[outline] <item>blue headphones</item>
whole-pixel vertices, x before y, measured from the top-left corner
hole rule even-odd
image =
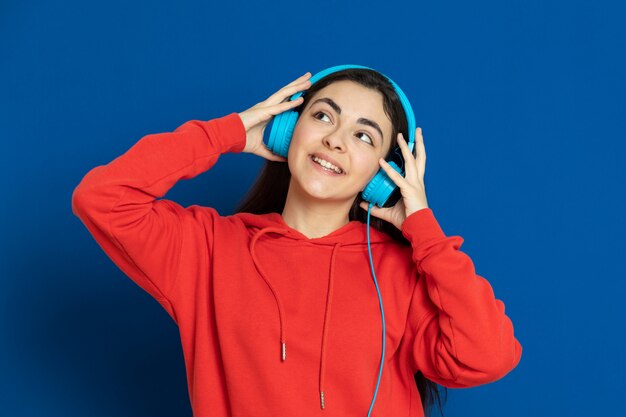
[[[287,158],[289,148],[293,133],[299,114],[294,110],[288,110],[277,115],[272,120],[267,147],[273,152]],[[376,175],[371,179],[362,192],[362,199],[379,207],[383,207],[386,203],[395,204],[398,198],[390,199],[391,195],[398,189],[397,185],[390,179],[384,169],[380,168]],[[394,81],[385,76],[394,88],[402,104],[408,123],[408,132],[409,138],[407,142],[409,150],[414,154],[416,121],[411,105],[404,93]],[[311,85],[327,75],[342,70],[351,68],[374,69],[359,65],[339,65],[328,68],[317,73],[310,78]],[[404,177],[404,161],[400,148],[397,146],[393,154],[397,155],[398,164],[392,160],[387,160],[390,166]],[[290,101],[297,99],[307,91],[300,91],[290,97]],[[395,197],[400,197],[398,192]]]

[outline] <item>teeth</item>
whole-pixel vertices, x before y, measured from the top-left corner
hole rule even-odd
[[[341,174],[343,171],[339,168],[328,162],[315,156],[313,156],[313,160],[318,163],[324,167],[335,171],[336,173]]]
[[[315,157],[313,157],[313,160],[321,165],[326,168],[334,171],[339,174],[343,173],[342,172],[339,168],[328,162],[319,158]]]

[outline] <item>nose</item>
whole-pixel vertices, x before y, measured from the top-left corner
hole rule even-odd
[[[340,129],[336,129],[335,131],[329,134],[324,137],[323,142],[326,147],[330,149],[341,151],[345,151],[346,146],[344,136],[348,134]]]

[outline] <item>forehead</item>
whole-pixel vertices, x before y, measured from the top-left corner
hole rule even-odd
[[[340,80],[332,83],[317,91],[311,100],[310,104],[317,99],[323,97],[331,97],[342,108],[342,114],[356,117],[379,116],[386,118],[383,105],[383,94],[376,90],[371,89],[353,81],[347,80]],[[378,120],[379,123],[384,121]]]

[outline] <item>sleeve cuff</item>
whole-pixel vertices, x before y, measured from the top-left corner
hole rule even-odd
[[[447,237],[446,236],[436,219],[431,208],[424,208],[413,213],[406,218],[401,226],[401,233],[413,244],[411,245],[415,248],[421,247],[428,243],[433,243]]]
[[[221,153],[231,152],[232,153],[241,153],[246,145],[246,130],[242,120],[238,113],[234,112],[228,115],[202,122],[205,124],[208,129],[214,133],[212,136],[214,137],[216,141]]]

